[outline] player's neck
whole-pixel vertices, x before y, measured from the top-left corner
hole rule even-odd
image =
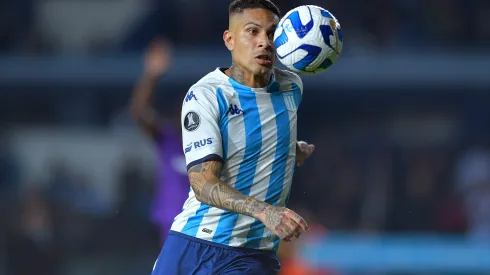
[[[226,74],[237,82],[248,87],[253,88],[264,88],[269,84],[271,73],[264,75],[255,75],[241,68],[233,63],[231,67],[225,71]]]

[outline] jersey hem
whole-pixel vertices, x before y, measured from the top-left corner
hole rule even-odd
[[[210,241],[205,240],[195,237],[179,232],[171,230],[170,230],[168,234],[169,235],[173,235],[177,237],[180,237],[188,239],[188,240],[211,246],[234,251],[241,252],[253,252],[264,253],[270,255],[276,255],[276,252],[272,250],[265,250],[257,249],[242,247],[236,247],[222,244]]]

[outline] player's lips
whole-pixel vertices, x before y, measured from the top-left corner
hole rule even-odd
[[[257,60],[259,64],[264,65],[268,65],[272,64],[272,58],[271,54],[263,54],[256,56],[256,60]]]

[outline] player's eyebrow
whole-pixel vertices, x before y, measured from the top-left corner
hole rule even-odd
[[[247,25],[252,25],[256,26],[260,28],[264,28],[264,26],[258,23],[253,22],[249,22],[245,24],[244,27],[249,26]],[[270,26],[269,29],[274,30],[276,29],[277,25],[278,24],[274,24]]]
[[[258,27],[263,28],[263,25],[253,22],[249,22],[247,23],[243,26],[254,25]]]

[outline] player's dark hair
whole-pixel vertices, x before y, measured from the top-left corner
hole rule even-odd
[[[234,14],[239,14],[243,13],[244,10],[248,9],[252,9],[261,8],[269,11],[273,13],[279,17],[281,16],[279,8],[271,1],[269,0],[235,0],[230,3],[229,8],[229,14],[230,16]]]

